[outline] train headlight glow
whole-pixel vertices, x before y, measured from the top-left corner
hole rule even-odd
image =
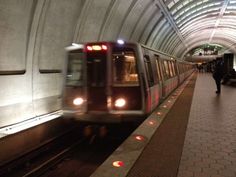
[[[123,45],[125,43],[124,40],[120,39],[118,39],[117,42],[118,44]]]
[[[121,108],[125,106],[126,104],[126,100],[123,98],[117,98],[119,99],[115,100],[115,106],[119,108]]]
[[[74,99],[73,102],[74,105],[78,106],[82,104],[83,104],[84,100],[83,98],[79,97],[78,97]]]

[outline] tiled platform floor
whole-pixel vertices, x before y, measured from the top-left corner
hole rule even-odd
[[[216,87],[211,74],[205,73],[199,73],[198,76],[194,92],[193,100],[185,140],[184,147],[179,168],[178,177],[236,177],[236,87],[222,85],[222,92],[219,96],[215,93]]]

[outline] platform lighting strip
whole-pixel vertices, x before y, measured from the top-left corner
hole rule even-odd
[[[56,112],[41,116],[37,116],[37,117],[27,120],[23,122],[18,123],[13,125],[2,128],[0,128],[0,138],[4,137],[5,136],[19,132],[30,128],[41,124],[46,122],[60,117],[61,115],[62,117],[62,111],[60,110],[58,111],[56,111]]]
[[[209,43],[211,43],[212,39],[215,34],[217,28],[219,24],[221,19],[222,19],[228,5],[230,1],[231,0],[225,0],[220,12],[220,13],[217,19],[213,30],[209,40]]]

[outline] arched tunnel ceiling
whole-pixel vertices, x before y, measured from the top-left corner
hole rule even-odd
[[[97,1],[87,0],[82,9],[80,20],[77,25],[77,28],[74,40],[80,42],[95,40],[115,40],[118,38],[139,42],[162,51],[182,58],[187,52],[198,45],[206,43],[218,43],[235,52],[236,30],[236,0],[101,0]]]
[[[17,70],[25,67],[25,62],[32,58],[38,60],[41,68],[47,69],[49,66],[56,69],[62,66],[64,55],[64,47],[70,45],[74,42],[78,43],[92,41],[97,41],[116,40],[119,38],[129,41],[135,41],[169,54],[182,58],[187,52],[199,45],[207,43],[212,43],[219,44],[235,52],[236,30],[236,0],[65,0],[21,0],[17,1],[13,0],[0,0],[0,56],[2,63],[5,63],[3,69],[17,66]],[[9,60],[11,60],[12,65],[9,65]],[[16,61],[20,65],[14,65]]]

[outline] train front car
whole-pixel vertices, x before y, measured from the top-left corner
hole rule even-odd
[[[85,45],[83,50],[71,50],[68,54],[66,85],[64,92],[64,100],[63,105],[64,115],[88,122],[99,122],[103,123],[112,122],[118,122],[135,121],[144,115],[144,109],[143,90],[140,83],[139,66],[138,48],[136,44],[126,43],[98,42],[100,43],[89,43]]]

